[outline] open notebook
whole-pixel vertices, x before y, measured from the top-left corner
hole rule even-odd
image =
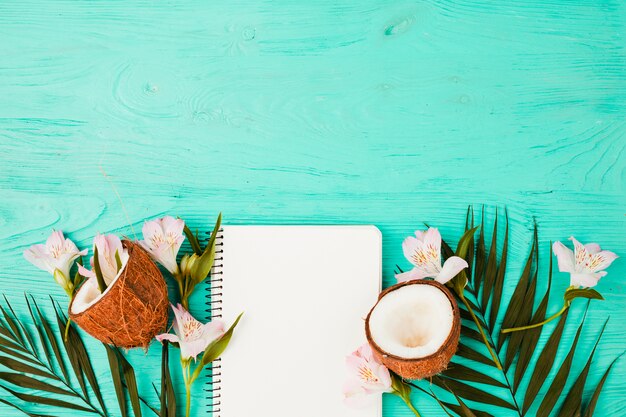
[[[346,376],[345,357],[365,341],[363,320],[380,293],[382,244],[379,230],[372,226],[225,226],[218,237],[218,254],[212,277],[210,317],[223,319],[228,327],[241,311],[245,313],[224,356],[213,367],[213,381],[206,388],[213,398],[213,417],[379,417],[382,413],[380,400],[370,408],[355,410],[343,405],[342,388]]]

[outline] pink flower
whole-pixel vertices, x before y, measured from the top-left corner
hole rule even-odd
[[[52,274],[57,282],[68,291],[68,283],[71,283],[69,276],[70,270],[74,262],[79,256],[83,256],[87,254],[87,250],[79,251],[74,242],[64,236],[62,231],[53,231],[47,240],[45,244],[39,244],[33,245],[23,253],[24,258],[37,267]]]
[[[410,236],[405,239],[402,246],[405,257],[414,265],[413,269],[404,273],[396,274],[396,279],[400,282],[428,277],[433,277],[437,281],[444,284],[454,277],[462,270],[468,267],[467,262],[462,258],[455,256],[450,256],[442,266],[441,259],[441,236],[437,228],[429,228],[426,232],[418,231],[415,232],[415,237]]]
[[[605,270],[618,257],[615,253],[608,251],[602,251],[599,245],[595,243],[583,245],[572,236],[568,239],[574,243],[574,252],[558,241],[553,244],[553,251],[557,258],[558,262],[559,271],[570,273],[570,286],[594,287],[599,282],[600,278],[607,274]]]
[[[345,401],[349,406],[360,407],[368,405],[373,398],[372,395],[379,394],[392,391],[392,385],[391,376],[388,369],[374,358],[369,344],[365,344],[346,358],[346,363],[349,373],[349,377],[344,386],[343,392]]]
[[[139,242],[148,252],[154,260],[158,262],[174,275],[180,273],[176,258],[179,250],[184,239],[183,230],[185,225],[183,219],[176,219],[170,216],[166,216],[159,219],[145,222],[142,231],[144,240]]]
[[[111,234],[107,235],[97,234],[94,238],[94,243],[93,245],[95,257],[95,248],[97,248],[99,264],[105,284],[109,285],[116,277],[118,273],[118,260],[116,254],[121,264],[120,270],[127,262],[129,257],[128,252],[123,246],[121,240],[116,236]],[[84,277],[96,279],[96,275],[94,271],[94,256],[90,258],[91,271],[79,265],[79,273]]]
[[[164,340],[179,344],[181,354],[181,358],[185,361],[193,358],[195,360],[198,354],[202,353],[210,343],[221,337],[225,333],[223,321],[214,321],[204,324],[200,323],[186,310],[178,303],[177,307],[171,306],[175,315],[175,319],[173,323],[173,327],[175,334],[166,333],[156,336],[156,339],[161,342]]]

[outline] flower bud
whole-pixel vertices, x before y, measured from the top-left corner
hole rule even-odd
[[[215,256],[215,250],[214,246],[212,250],[207,250],[199,257],[194,254],[197,258],[192,266],[191,271],[191,277],[196,284],[201,282],[208,276],[213,265],[214,260]]]
[[[192,276],[192,272],[193,268],[199,257],[195,254],[185,254],[182,258],[180,262],[180,269],[183,277],[186,278]]]
[[[53,276],[55,280],[64,290],[70,297],[73,295],[73,291],[74,287],[73,283],[58,269],[55,269],[53,275]]]

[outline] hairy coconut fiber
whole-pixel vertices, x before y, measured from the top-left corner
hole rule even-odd
[[[452,357],[456,352],[460,336],[461,325],[460,322],[460,312],[456,300],[450,291],[443,285],[435,281],[422,279],[409,281],[397,284],[387,289],[380,294],[379,301],[386,295],[393,291],[408,285],[427,285],[435,287],[444,293],[450,302],[453,314],[453,321],[451,330],[445,341],[435,353],[421,358],[405,358],[388,353],[379,347],[373,339],[370,330],[370,317],[378,303],[370,310],[365,323],[365,327],[367,340],[371,347],[375,358],[391,370],[402,377],[408,379],[421,379],[430,377],[435,375],[446,369]]]
[[[70,318],[84,330],[95,338],[105,343],[112,344],[122,348],[146,347],[156,335],[165,331],[168,317],[168,297],[166,283],[159,269],[149,256],[139,245],[124,239],[123,244],[128,251],[129,257],[127,263],[118,276],[98,299],[83,311],[77,313],[73,313],[76,296],[70,306]]]

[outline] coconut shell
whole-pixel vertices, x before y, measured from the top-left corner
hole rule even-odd
[[[95,338],[105,343],[114,345],[122,348],[147,347],[156,334],[165,332],[168,318],[168,295],[165,281],[159,269],[146,252],[141,246],[125,239],[122,244],[128,249],[129,258],[120,276],[110,284],[105,293],[96,302],[80,313],[74,314],[70,305],[70,318],[85,331]]]
[[[379,297],[379,301],[387,294],[400,288],[409,285],[429,285],[437,288],[444,293],[450,302],[453,312],[453,319],[452,328],[447,338],[438,351],[428,356],[421,358],[405,358],[393,355],[383,350],[376,344],[371,335],[369,323],[371,315],[378,303],[371,309],[366,319],[365,324],[366,338],[372,349],[374,357],[392,371],[404,378],[409,379],[421,379],[433,376],[441,372],[446,369],[452,357],[456,352],[460,336],[461,325],[460,320],[460,312],[456,301],[452,293],[443,285],[436,281],[422,279],[403,282],[388,288],[381,293]]]

